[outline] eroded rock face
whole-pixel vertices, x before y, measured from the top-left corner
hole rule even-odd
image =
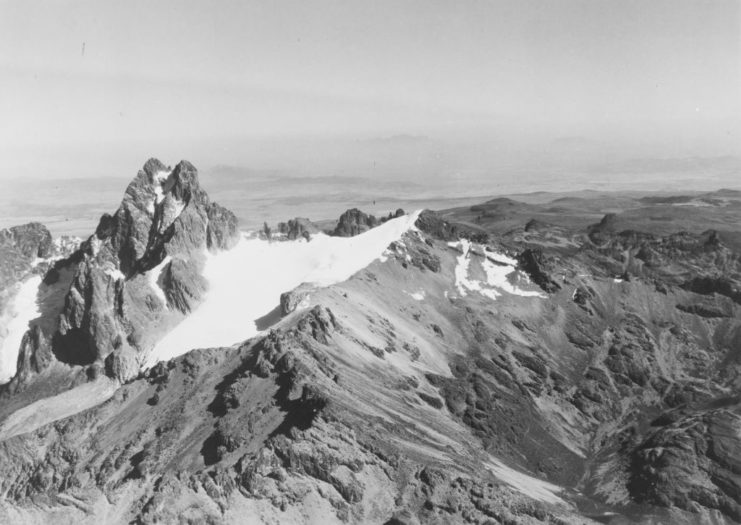
[[[190,312],[201,300],[208,286],[201,274],[207,250],[229,249],[238,241],[237,220],[233,213],[211,201],[199,183],[197,169],[184,160],[172,170],[156,159],[150,159],[129,185],[119,208],[113,215],[103,215],[94,234],[80,245],[80,249],[67,259],[58,262],[46,277],[47,283],[63,289],[63,303],[43,313],[48,317],[56,317],[56,322],[45,322],[36,349],[27,346],[20,361],[25,364],[40,361],[26,352],[52,353],[61,361],[76,365],[96,365],[121,380],[128,380],[138,372],[138,367],[168,322]],[[18,374],[25,378],[31,370],[21,369]]]
[[[278,224],[278,228],[279,232],[285,235],[288,240],[294,240],[300,238],[310,239],[311,235],[319,233],[319,228],[307,218],[296,217],[296,218]]]
[[[343,237],[351,237],[364,232],[380,224],[380,222],[375,216],[366,214],[358,209],[354,208],[343,213],[340,217],[332,235]]]
[[[561,288],[559,284],[553,279],[549,267],[550,265],[547,259],[543,254],[541,250],[528,248],[521,253],[518,257],[518,263],[520,268],[529,276],[531,280],[545,291],[549,293],[555,292]]]

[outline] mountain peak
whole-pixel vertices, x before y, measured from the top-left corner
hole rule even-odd
[[[150,180],[153,180],[154,176],[158,173],[164,171],[170,171],[172,170],[158,159],[153,157],[146,161],[143,167],[143,171],[150,177]]]
[[[99,369],[105,367],[106,373],[124,381],[136,375],[148,352],[163,333],[199,304],[208,288],[202,275],[206,252],[231,248],[238,241],[238,222],[232,212],[211,201],[199,183],[197,169],[188,161],[181,161],[172,169],[154,158],[148,160],[127,187],[121,203],[115,213],[102,215],[94,234],[81,244],[80,249],[52,269],[52,277],[45,279],[65,301],[45,306],[45,317],[56,318],[56,322],[46,322],[39,337],[30,338],[22,353],[37,356],[43,354],[48,359],[22,359],[22,362],[51,362],[52,355],[60,361]],[[19,375],[28,378],[31,371],[19,369]]]

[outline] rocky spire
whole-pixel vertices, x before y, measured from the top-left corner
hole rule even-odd
[[[149,159],[129,185],[119,207],[113,215],[103,214],[95,231],[72,256],[56,264],[45,279],[45,286],[55,287],[64,299],[56,304],[45,304],[44,318],[54,317],[56,322],[39,323],[41,330],[31,327],[18,362],[50,362],[52,357],[70,364],[87,366],[126,381],[137,374],[148,353],[159,338],[202,300],[208,285],[202,275],[206,252],[231,248],[238,239],[238,221],[232,212],[211,201],[200,185],[196,168],[186,160],[171,169],[156,159]],[[33,373],[21,365],[19,376],[23,377]]]

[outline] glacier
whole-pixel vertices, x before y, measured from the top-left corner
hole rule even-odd
[[[368,231],[353,237],[339,237],[317,234],[309,241],[303,240],[273,242],[245,233],[236,246],[230,250],[217,253],[207,253],[204,274],[210,286],[205,301],[194,311],[156,344],[147,361],[148,366],[171,359],[196,348],[231,346],[257,334],[256,320],[273,310],[279,303],[280,294],[291,290],[304,283],[325,287],[345,280],[377,259],[383,259],[383,254],[390,243],[397,241],[407,232],[414,229],[420,211],[390,220]]]

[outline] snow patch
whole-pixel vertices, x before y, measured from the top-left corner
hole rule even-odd
[[[482,264],[487,276],[487,281],[489,285],[499,288],[511,294],[529,297],[544,297],[543,294],[537,291],[530,291],[524,290],[513,285],[508,278],[516,270],[514,266],[503,266],[492,263],[489,259],[485,259]]]
[[[545,297],[542,293],[535,291],[527,291],[511,283],[511,279],[516,278],[526,279],[516,270],[517,261],[505,255],[491,252],[476,252],[471,242],[466,239],[462,239],[457,242],[448,243],[449,246],[458,249],[461,253],[457,258],[457,264],[455,270],[455,283],[460,296],[466,296],[468,292],[477,292],[493,300],[497,299],[501,295],[501,291],[516,295],[528,297]],[[486,282],[469,278],[469,272],[472,253],[481,256],[481,265],[486,275]]]
[[[391,243],[400,239],[416,222],[419,212],[388,221],[357,236],[346,238],[315,234],[311,240],[272,242],[245,233],[233,249],[215,254],[207,253],[203,274],[210,285],[204,302],[189,316],[164,337],[155,347],[148,361],[150,366],[159,361],[171,359],[192,349],[233,345],[257,334],[256,320],[269,312],[278,304],[281,293],[305,283],[321,287],[344,281],[376,260],[384,261],[383,253]]]
[[[105,268],[104,267],[104,272],[115,280],[124,280],[125,278],[124,274],[119,269],[112,266],[112,264],[107,264]]]
[[[455,278],[456,286],[461,296],[467,295],[466,290],[479,290],[480,288],[477,283],[469,281],[467,277],[470,260],[469,256],[470,242],[466,239],[462,239],[457,243],[448,243],[450,246],[458,248],[462,250],[461,254],[457,259],[457,263],[455,270]]]
[[[159,278],[166,265],[171,261],[171,257],[167,255],[160,264],[148,271],[145,274],[153,291],[163,305],[167,308],[168,303],[164,292],[158,283]]]
[[[102,244],[102,240],[101,240],[96,236],[98,235],[93,235],[90,239],[90,243],[92,254],[93,257],[97,256],[98,253]]]
[[[163,185],[168,178],[171,172],[164,170],[160,170],[153,175],[153,186],[155,194],[155,201],[158,205],[164,198],[164,194]]]
[[[0,384],[9,382],[17,371],[17,361],[22,339],[29,327],[29,322],[41,315],[36,299],[38,290],[42,280],[41,276],[34,276],[21,284],[18,292],[8,307],[10,319],[6,326],[7,335],[0,343]]]
[[[183,201],[178,200],[174,199],[173,214],[173,218],[176,218],[180,216],[185,207],[185,202]]]
[[[159,170],[154,174],[153,178],[156,183],[160,184],[160,185],[164,183],[167,179],[171,173],[171,171],[165,170]]]

